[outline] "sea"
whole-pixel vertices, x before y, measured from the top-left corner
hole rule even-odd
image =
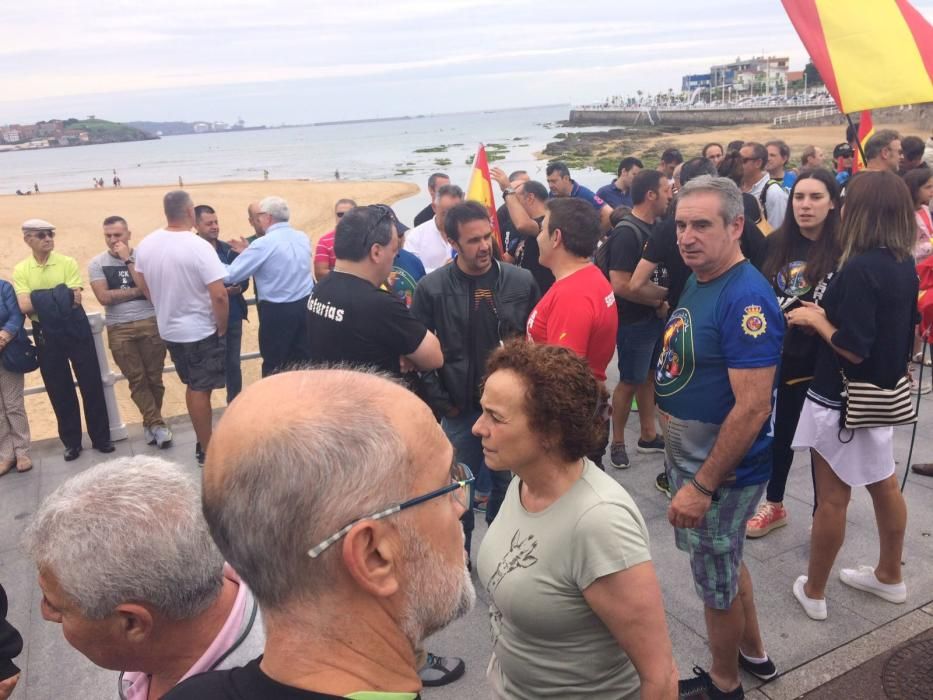
[[[544,184],[546,161],[536,156],[566,128],[560,124],[569,117],[570,104],[486,112],[461,113],[392,120],[170,136],[158,140],[9,152],[0,152],[0,194],[31,190],[36,183],[42,192],[91,188],[95,178],[102,178],[109,188],[115,171],[124,186],[161,185],[177,187],[179,176],[185,184],[231,180],[262,180],[267,170],[269,179],[304,179],[318,181],[351,180],[394,180],[417,183],[424,191],[428,175],[439,170],[448,173],[454,183],[466,188],[471,169],[467,162],[475,153],[479,143],[499,146],[504,159],[495,163],[507,172],[522,169]],[[410,221],[425,203],[423,192],[395,205],[400,219]],[[573,171],[575,180],[594,189],[612,180],[610,175],[587,169]]]

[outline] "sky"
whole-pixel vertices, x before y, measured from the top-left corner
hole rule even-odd
[[[789,56],[792,70],[802,69],[808,57],[778,0],[445,0],[90,0],[34,0],[5,4],[0,25],[0,124],[93,115],[114,120],[246,121],[249,125],[275,125],[600,101],[609,96],[679,89],[682,74],[707,72],[710,65],[761,54]],[[931,20],[933,0],[914,0],[914,6]]]

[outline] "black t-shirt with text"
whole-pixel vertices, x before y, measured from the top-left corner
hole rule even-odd
[[[308,329],[311,351],[311,361],[315,363],[334,363],[341,362],[375,367],[400,377],[400,356],[411,354],[417,349],[427,333],[426,327],[411,315],[404,302],[392,293],[375,287],[368,281],[348,273],[334,271],[316,285],[308,302]]]
[[[646,245],[652,234],[653,226],[628,213],[609,235],[606,243],[608,247],[608,270],[633,273],[641,258]],[[618,296],[616,298],[620,325],[629,325],[655,317],[655,307],[634,302]]]
[[[540,250],[537,240],[537,236],[521,236],[522,241],[516,253],[516,265],[531,272],[540,289],[542,296],[549,290],[555,279],[552,271],[540,263]],[[543,215],[534,219],[539,228],[544,219]]]
[[[215,670],[195,675],[175,686],[170,692],[163,696],[163,700],[344,700],[343,696],[338,696],[300,689],[285,685],[272,679],[264,673],[260,667],[261,656],[242,667],[226,670]],[[421,696],[413,696],[417,700]]]

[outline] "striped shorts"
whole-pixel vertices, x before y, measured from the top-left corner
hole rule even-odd
[[[675,528],[675,541],[677,548],[689,554],[696,592],[707,607],[723,610],[729,609],[738,591],[739,576],[748,520],[754,515],[767,483],[746,486],[717,488],[716,496],[704,518],[696,528]],[[668,476],[673,494],[690,481],[693,475],[668,466]]]

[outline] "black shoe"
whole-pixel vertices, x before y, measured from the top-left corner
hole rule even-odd
[[[204,465],[206,455],[199,442],[197,442],[195,449],[195,455],[197,462],[200,466]]]
[[[111,453],[115,451],[115,448],[112,442],[108,442],[98,445],[94,445],[94,449],[102,453],[107,454]]]
[[[418,671],[423,685],[427,687],[437,687],[449,684],[461,678],[465,671],[465,664],[463,660],[455,657],[438,657],[428,652],[425,663]]]
[[[67,447],[64,452],[64,460],[67,462],[74,461],[80,456],[82,449],[81,447]]]
[[[698,666],[694,666],[693,671],[696,677],[679,681],[679,698],[692,698],[714,700],[744,700],[745,696],[743,688],[741,684],[734,690],[727,692],[721,690],[715,685],[707,672]]]
[[[772,660],[768,658],[763,662],[758,663],[747,659],[740,649],[739,654],[739,663],[740,667],[749,673],[764,681],[769,681],[778,675],[776,667]]]

